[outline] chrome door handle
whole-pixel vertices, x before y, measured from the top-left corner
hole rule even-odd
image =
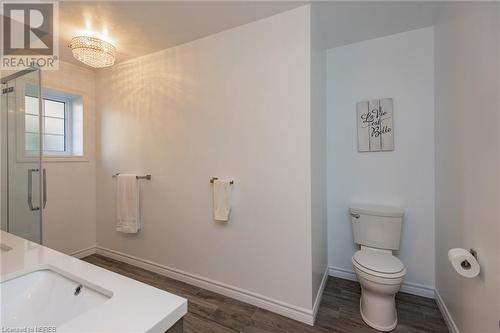
[[[45,209],[47,202],[47,191],[46,170],[44,167],[43,172],[43,208]]]
[[[32,202],[33,192],[32,180],[33,172],[37,172],[40,170],[35,168],[36,169],[28,169],[28,206],[31,211],[36,211],[40,210],[40,207],[34,207]]]
[[[351,217],[358,219],[360,218],[360,214],[354,213],[350,213]]]

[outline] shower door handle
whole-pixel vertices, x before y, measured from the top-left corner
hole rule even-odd
[[[36,211],[40,210],[40,207],[35,207],[34,208],[32,199],[33,197],[33,183],[32,179],[33,175],[33,172],[37,172],[40,170],[35,168],[36,169],[28,169],[28,206],[31,211]]]
[[[46,170],[44,167],[43,172],[43,205],[43,209],[45,209],[47,202],[47,191]]]

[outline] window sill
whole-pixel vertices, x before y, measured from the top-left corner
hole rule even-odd
[[[44,155],[43,158],[43,162],[48,163],[69,162],[89,162],[89,159],[85,156],[77,156],[65,155],[61,156],[55,155]]]
[[[43,163],[58,163],[79,162],[89,162],[89,158],[85,156],[60,155],[44,155],[43,158]],[[37,163],[39,159],[36,157],[29,157],[25,156],[21,158],[16,159],[18,163]]]

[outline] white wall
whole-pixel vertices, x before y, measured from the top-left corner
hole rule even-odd
[[[109,70],[99,72],[96,86],[99,131],[97,206],[97,245],[232,286],[307,311],[312,307],[311,240],[311,171],[309,74],[309,7],[306,6],[118,65]],[[152,173],[152,181],[143,183],[143,228],[138,235],[125,235],[115,231],[114,179],[110,176],[117,172]],[[212,176],[227,177],[235,180],[232,216],[230,223],[215,223],[212,218],[211,186],[209,180]]]
[[[433,28],[426,28],[331,49],[327,53],[328,107],[328,218],[329,266],[352,273],[351,255],[357,250],[353,242],[348,208],[351,203],[369,203],[400,206],[405,211],[400,252],[399,256],[408,270],[405,281],[432,289],[434,285],[434,91]],[[358,153],[357,147],[356,102],[385,97],[394,98],[394,122],[395,150],[391,152]]]
[[[310,91],[311,113],[311,213],[312,277],[312,301],[315,302],[321,287],[328,264],[327,241],[327,218],[326,197],[327,193],[326,184],[326,51],[324,35],[319,24],[319,9],[316,4],[311,5],[310,28],[311,42]]]
[[[64,62],[60,62],[59,69],[54,71],[42,71],[42,84],[43,88],[56,90],[82,96],[83,100],[84,126],[84,158],[46,158],[44,163],[47,173],[48,202],[44,214],[43,237],[44,245],[65,253],[70,253],[95,246],[96,242],[96,163],[95,152],[96,138],[95,93],[95,76],[93,71]]]
[[[436,288],[459,331],[463,333],[488,333],[499,332],[500,294],[500,219],[498,207],[500,200],[500,84],[500,4],[493,3],[454,3],[444,5],[437,20],[435,45],[436,53]],[[455,247],[477,250],[481,269],[480,277],[465,280],[456,274],[447,259],[448,250]]]

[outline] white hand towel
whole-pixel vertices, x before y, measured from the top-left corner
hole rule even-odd
[[[116,204],[116,219],[117,217],[116,226],[116,230],[125,233],[137,233],[140,229],[140,197],[138,181],[135,174],[119,174],[117,177]]]
[[[226,180],[214,180],[213,185],[213,200],[214,208],[213,206],[214,214],[214,219],[218,221],[228,221],[230,213],[231,207],[231,186],[230,181]]]

